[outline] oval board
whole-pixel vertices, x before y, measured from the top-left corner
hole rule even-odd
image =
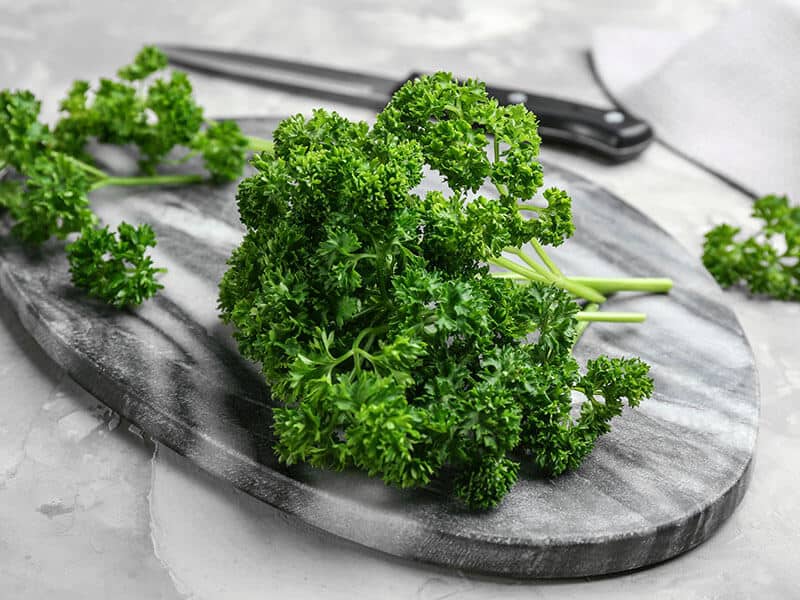
[[[217,320],[217,286],[229,254],[243,235],[234,201],[235,186],[99,191],[92,200],[104,223],[149,222],[158,234],[155,263],[167,267],[162,294],[137,309],[116,313],[71,287],[62,243],[51,242],[38,252],[25,251],[4,229],[0,241],[0,287],[33,337],[83,387],[144,430],[147,435],[246,492],[318,528],[385,553],[463,570],[515,577],[575,577],[624,571],[665,560],[700,544],[732,513],[746,490],[757,429],[759,402],[754,359],[738,322],[702,265],[649,219],[608,192],[569,172],[546,164],[546,183],[566,188],[573,197],[577,234],[553,255],[567,273],[578,275],[663,276],[674,278],[676,288],[668,295],[619,294],[607,303],[608,310],[645,311],[649,319],[642,325],[592,324],[575,350],[579,362],[601,353],[639,356],[651,364],[657,392],[636,410],[626,409],[579,470],[549,481],[525,474],[497,510],[473,513],[432,490],[399,491],[358,473],[329,473],[305,467],[279,466],[271,450],[269,394],[255,366],[240,358],[229,329]],[[241,122],[249,135],[269,135],[277,120],[253,119]]]

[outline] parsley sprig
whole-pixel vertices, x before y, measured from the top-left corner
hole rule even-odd
[[[255,175],[241,182],[236,199],[247,235],[232,255],[220,286],[219,304],[223,320],[233,324],[241,353],[260,364],[278,407],[273,410],[277,455],[286,464],[304,463],[330,469],[356,468],[398,487],[423,487],[446,472],[454,472],[453,493],[471,508],[495,507],[513,486],[525,462],[551,477],[578,466],[626,403],[635,407],[654,390],[648,366],[638,358],[595,357],[582,369],[572,355],[573,346],[589,321],[641,321],[644,315],[600,311],[605,295],[620,290],[667,291],[670,280],[567,277],[547,254],[545,246],[562,244],[574,231],[569,195],[553,187],[538,195],[543,183],[536,118],[522,106],[502,107],[488,97],[482,82],[456,82],[449,73],[438,73],[405,84],[371,127],[323,110],[283,120],[274,133],[275,147],[254,157]],[[417,192],[425,172],[446,182],[449,192]],[[577,416],[571,414],[573,391],[586,397]],[[496,198],[477,194],[487,180],[495,184]],[[521,250],[530,241],[533,256]],[[491,273],[490,264],[506,270]]]
[[[143,224],[137,227],[122,221],[116,234],[107,227],[85,229],[77,240],[66,247],[74,284],[116,308],[139,304],[164,287],[155,280],[155,276],[166,270],[153,267],[152,259],[145,255],[146,248],[156,246],[155,234],[149,225]]]
[[[145,252],[156,243],[150,226],[135,228],[122,223],[116,234],[96,228],[98,220],[90,208],[89,193],[107,186],[179,185],[233,181],[242,175],[248,152],[270,149],[271,141],[245,136],[236,123],[229,121],[216,122],[204,118],[202,108],[195,102],[187,75],[179,71],[164,73],[167,57],[155,47],[144,47],[131,64],[119,69],[116,79],[102,78],[94,88],[86,81],[75,81],[60,105],[61,117],[53,128],[39,121],[41,102],[29,91],[0,90],[0,166],[13,168],[17,176],[0,185],[0,206],[7,208],[13,223],[12,232],[27,244],[39,245],[53,237],[63,239],[79,234],[68,253],[73,283],[91,294],[119,308],[140,303],[162,287],[154,278],[165,270],[153,268]],[[99,169],[87,149],[90,141],[135,147],[143,175],[120,177]],[[167,162],[183,162],[197,155],[202,157],[206,173],[186,174],[159,174],[156,167]],[[109,236],[118,235],[113,245]],[[112,272],[126,276],[108,276]]]
[[[753,294],[763,294],[782,300],[800,300],[800,206],[790,206],[787,196],[767,195],[754,202],[752,216],[761,222],[760,229],[751,236],[740,238],[741,228],[726,224],[717,225],[706,234],[703,250],[703,263],[722,287],[745,285]]]

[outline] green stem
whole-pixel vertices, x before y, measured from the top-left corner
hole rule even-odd
[[[550,280],[553,276],[552,269],[550,272],[534,260],[519,248],[511,247],[505,247],[504,251],[515,255],[519,257],[534,270]]]
[[[621,291],[638,291],[658,293],[663,293],[667,292],[672,288],[673,284],[672,280],[667,278],[607,278],[585,277],[573,277],[571,276],[567,278],[573,282],[583,285],[589,286],[600,293],[611,293]]]
[[[362,330],[355,339],[349,353],[352,354],[354,361],[354,367],[356,372],[361,372],[362,357],[370,362],[373,362],[373,357],[367,350],[360,347],[361,343],[366,336],[370,336],[370,340],[367,345],[368,348],[371,344],[371,341],[375,336],[385,332],[388,330],[388,326],[383,326],[369,327]]]
[[[567,278],[561,277],[562,278],[557,278],[552,282],[556,285],[570,292],[576,296],[580,297],[592,302],[601,304],[606,301],[606,297],[593,288],[571,280]]]
[[[557,266],[547,254],[541,244],[536,239],[532,239],[530,242],[535,251],[540,258],[548,268],[550,271],[559,276],[563,275],[559,268]]]
[[[576,313],[575,317],[578,322],[577,329],[577,335],[572,345],[573,349],[588,326],[592,322],[636,323],[640,323],[646,320],[646,315],[642,313],[628,312],[607,312],[599,310],[600,305],[595,303],[590,303],[585,306],[583,310]]]
[[[589,319],[579,320],[576,330],[576,336],[572,344],[572,349],[576,346],[578,342],[591,322]],[[584,313],[594,313],[599,311],[600,305],[596,303],[588,303],[584,308],[582,312]]]
[[[137,186],[160,185],[187,184],[202,183],[206,181],[205,177],[201,175],[155,175],[157,176],[125,177],[106,177],[93,184],[90,189],[94,190],[109,186]]]
[[[87,173],[99,178],[104,179],[108,177],[107,173],[93,166],[70,155],[63,153],[57,152],[75,166]]]
[[[261,152],[265,151],[270,152],[274,149],[274,143],[270,140],[262,138],[251,136],[246,136],[248,144],[248,149],[254,152]]]
[[[573,282],[566,278],[556,276],[537,263],[531,261],[536,268],[528,267],[521,265],[503,257],[497,257],[487,261],[491,264],[503,267],[528,279],[534,281],[553,284],[566,290],[578,297],[583,298],[591,302],[600,303],[605,302],[606,298],[601,294],[592,288],[579,283]]]
[[[352,345],[352,351],[359,349],[361,343],[364,338],[368,335],[377,335],[388,331],[388,325],[384,325],[380,326],[368,327],[361,330],[355,339]]]
[[[248,149],[253,152],[271,151],[273,149],[274,145],[273,141],[267,139],[254,136],[244,136],[247,141]],[[205,123],[208,127],[218,123],[213,119],[205,119]]]
[[[497,257],[488,261],[491,264],[505,268],[512,272],[519,274],[526,279],[543,283],[552,283],[552,281],[529,268],[518,264],[508,259],[501,257]]]
[[[328,366],[327,378],[330,383],[332,381],[331,376],[333,371],[336,367],[352,357],[354,358],[354,362],[360,365],[360,363],[354,355],[354,350],[352,349],[346,352],[339,357],[334,359]]]
[[[577,312],[576,317],[577,321],[592,322],[624,322],[637,323],[645,321],[646,317],[645,313],[623,312],[618,312],[596,311],[585,310]]]
[[[200,150],[193,150],[188,152],[180,158],[172,160],[164,160],[163,164],[175,165],[179,165],[184,164],[194,157],[200,154]]]
[[[493,153],[494,151],[493,165],[497,165],[499,161],[500,155],[500,144],[499,140],[497,136],[493,136]],[[501,197],[508,195],[508,190],[504,184],[498,183],[494,183],[496,189]]]

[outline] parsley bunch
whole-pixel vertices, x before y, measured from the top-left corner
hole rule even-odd
[[[781,300],[800,300],[800,206],[791,207],[786,196],[767,195],[759,199],[754,203],[752,216],[762,222],[760,230],[752,236],[737,241],[741,228],[725,224],[718,225],[706,234],[703,250],[703,263],[721,286],[726,287],[741,284],[746,285],[752,293],[769,295]]]
[[[169,185],[232,181],[243,175],[247,152],[271,148],[271,142],[243,135],[236,123],[205,120],[202,108],[193,100],[191,83],[183,72],[160,73],[167,65],[166,56],[154,46],[144,47],[131,64],[119,69],[116,79],[102,78],[94,89],[87,81],[76,81],[60,104],[62,116],[53,128],[39,121],[41,104],[30,91],[0,91],[0,167],[12,167],[17,176],[0,184],[0,207],[6,207],[13,222],[12,232],[26,243],[38,245],[53,237],[63,240],[76,233],[81,234],[68,254],[74,285],[119,308],[140,303],[161,288],[154,277],[165,270],[152,268],[145,249],[156,244],[151,228],[144,226],[133,230],[123,223],[116,234],[96,229],[97,219],[90,207],[89,192],[108,186]],[[96,167],[86,147],[93,140],[102,144],[130,145],[138,149],[143,176],[117,177]],[[207,174],[158,175],[155,168],[165,162],[182,162],[201,154]],[[123,277],[111,277],[108,273],[129,273]],[[132,231],[136,231],[139,242],[132,241]],[[114,234],[120,236],[116,243],[109,241]]]
[[[596,357],[581,370],[571,351],[586,323],[592,320],[639,321],[644,315],[598,311],[605,294],[621,289],[668,290],[670,280],[584,279],[566,277],[546,254],[543,246],[560,244],[573,233],[570,200],[564,191],[552,188],[536,196],[543,183],[536,118],[522,106],[498,106],[479,81],[458,82],[441,72],[403,85],[371,127],[323,110],[283,120],[274,133],[274,148],[253,157],[256,174],[240,183],[236,200],[247,234],[229,259],[229,267],[220,284],[219,304],[223,320],[233,324],[241,354],[260,363],[278,406],[274,410],[277,455],[286,465],[301,462],[328,469],[356,468],[398,487],[422,487],[445,472],[454,472],[452,492],[471,508],[495,507],[516,482],[522,462],[530,463],[547,476],[577,467],[625,404],[635,406],[653,392],[648,366],[637,358]],[[425,172],[447,182],[450,192],[416,192]],[[578,417],[571,417],[572,392],[586,396]],[[476,194],[488,179],[498,191],[495,199]],[[531,241],[539,261],[520,250]],[[489,263],[507,268],[492,274]]]

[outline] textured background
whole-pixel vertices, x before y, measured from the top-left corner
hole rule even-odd
[[[668,563],[623,576],[590,581],[516,583],[471,578],[391,559],[298,527],[272,509],[205,475],[165,449],[155,450],[119,427],[43,355],[0,301],[0,597],[117,598],[462,598],[641,598],[799,598],[795,550],[800,543],[800,482],[793,474],[800,455],[800,355],[795,338],[800,320],[800,306],[752,299],[734,291],[727,295],[748,335],[757,358],[762,388],[762,416],[753,482],[741,507],[713,538],[698,549]],[[410,70],[446,68],[459,73],[597,104],[607,103],[591,74],[586,56],[592,28],[601,24],[645,26],[695,32],[709,26],[732,2],[551,1],[546,2],[416,1],[223,2],[1,0],[0,5],[0,87],[29,87],[45,100],[45,116],[55,116],[56,100],[74,78],[92,78],[112,72],[146,42],[187,42],[235,47],[400,76]],[[544,156],[595,180],[646,212],[698,257],[703,232],[719,221],[746,221],[750,200],[656,144],[635,162],[614,168],[545,148]],[[212,115],[283,114],[308,111],[319,102],[194,75],[198,97]],[[348,116],[366,118],[370,113],[339,106]]]

